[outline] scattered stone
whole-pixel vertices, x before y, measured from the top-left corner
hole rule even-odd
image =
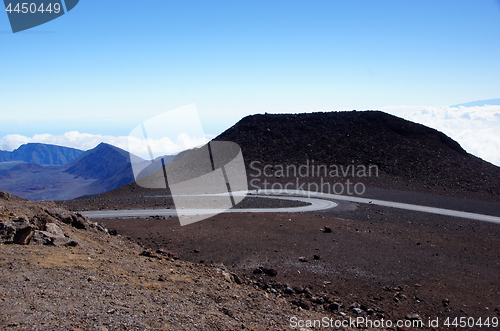
[[[302,299],[297,299],[299,300],[293,300],[292,303],[293,304],[303,309],[309,310],[311,308],[311,304],[307,301]]]
[[[12,195],[6,192],[2,191],[0,191],[0,199],[1,199],[9,201],[11,200]]]
[[[30,225],[27,226],[22,228],[17,229],[13,239],[13,243],[22,245],[26,245],[30,243],[29,242],[34,232],[34,227]]]
[[[179,256],[175,253],[165,250],[161,248],[157,250],[156,249],[156,253],[160,255],[161,255],[174,259],[174,260],[178,260],[179,258]]]
[[[408,320],[412,320],[410,321],[417,320],[422,320],[422,319],[419,315],[415,313],[410,313],[412,314],[408,314],[404,317]]]
[[[168,256],[170,255],[170,252],[161,248],[160,248],[156,250],[156,253],[161,255]]]
[[[99,225],[96,225],[97,230],[102,232],[106,232],[107,234],[108,230],[106,228],[101,225],[97,224]]]
[[[32,236],[33,243],[38,244],[44,245],[65,246],[77,246],[78,242],[75,241],[70,238],[63,236],[56,235],[47,231],[40,231],[36,230],[34,233],[33,238]]]
[[[416,331],[416,329],[410,327],[400,326],[402,327],[398,327],[397,330],[398,331]]]
[[[263,272],[266,274],[272,277],[278,276],[277,275],[278,273],[276,269],[272,268],[265,268],[264,267]]]
[[[88,221],[83,218],[77,217],[76,216],[73,220],[73,221],[71,224],[72,226],[78,229],[87,230],[89,225],[88,226]]]
[[[308,261],[306,257],[302,256],[300,258],[299,256],[299,261],[302,262],[307,262]]]
[[[231,273],[231,274],[233,278],[235,283],[239,285],[243,284],[243,282],[241,278],[242,277],[240,277],[236,274],[235,273]]]
[[[342,304],[337,302],[332,302],[334,303],[329,304],[327,307],[328,310],[333,311],[337,311],[341,308]]]
[[[53,217],[67,224],[71,224],[78,219],[77,218],[73,213],[72,213],[68,211],[61,208],[53,208],[49,209],[45,209],[46,212]]]
[[[262,274],[263,272],[263,268],[261,267],[259,268],[257,268],[253,270],[253,274],[258,275],[258,274]]]
[[[45,226],[45,231],[50,233],[56,236],[62,237],[66,236],[65,235],[63,231],[57,224],[53,223],[47,223]]]
[[[321,297],[314,297],[310,300],[316,304],[317,304],[321,305],[325,303],[325,298]]]
[[[232,276],[228,271],[224,270],[222,270],[222,274],[224,279],[229,283],[233,283],[235,282]]]
[[[4,243],[12,243],[24,245],[28,244],[32,235],[36,228],[29,222],[28,218],[21,216],[16,219],[3,222],[0,222],[0,237]]]
[[[352,310],[355,314],[359,314],[358,315],[363,313],[363,310],[359,308],[353,308]]]
[[[154,258],[162,258],[160,257],[155,253],[148,249],[147,249],[143,251],[138,255],[142,256]]]
[[[226,307],[222,307],[221,309],[220,307],[220,311],[224,314],[230,317],[234,317],[234,315],[231,310]]]

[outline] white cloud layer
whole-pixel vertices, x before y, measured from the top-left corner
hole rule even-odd
[[[404,118],[439,130],[458,142],[466,151],[500,167],[500,105],[486,105],[481,107],[428,107],[406,106],[389,106],[380,109]],[[146,145],[138,138],[132,138],[129,145],[129,136],[110,136],[96,135],[72,131],[61,135],[41,134],[31,137],[15,134],[6,136],[0,139],[0,150],[6,150],[11,151],[23,144],[33,142],[51,144],[76,148],[86,150],[93,148],[102,142],[108,143],[129,151],[148,160],[149,154]],[[205,138],[192,138],[185,134],[179,134],[175,142],[167,138],[149,140],[150,147],[155,151],[155,155],[174,154],[186,149],[195,147],[205,144],[212,136],[205,135]]]
[[[102,142],[110,144],[128,151],[144,158],[149,159],[146,145],[138,139],[132,139],[129,144],[129,136],[112,136],[96,135],[85,133],[80,133],[76,131],[71,131],[62,135],[38,134],[31,137],[27,137],[19,134],[7,135],[0,139],[0,150],[11,151],[26,143],[43,143],[75,148],[83,150],[88,150],[93,148]],[[155,139],[157,140],[150,139],[148,144],[158,153],[172,155],[176,154],[183,150],[199,146],[208,142],[208,138],[191,138],[186,134],[179,134],[175,143],[168,138]]]
[[[433,128],[439,130],[458,142],[466,151],[500,167],[500,105],[485,105],[483,106],[465,107],[461,106],[457,107],[426,107],[404,106],[394,106],[384,107],[383,110],[411,121],[419,123]]]

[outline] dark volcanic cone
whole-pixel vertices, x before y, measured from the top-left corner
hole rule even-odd
[[[249,176],[257,172],[249,167],[252,161],[260,161],[259,168],[262,169],[264,165],[301,165],[313,160],[315,164],[336,165],[376,165],[379,169],[379,178],[369,178],[374,186],[396,189],[423,191],[431,189],[436,193],[463,197],[472,195],[495,200],[500,199],[500,168],[468,153],[455,141],[437,130],[378,111],[353,111],[349,112],[328,112],[304,114],[276,114],[254,115],[245,117],[215,139],[235,142],[241,146]]]

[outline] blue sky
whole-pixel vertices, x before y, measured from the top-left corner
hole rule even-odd
[[[1,113],[0,138],[9,135],[32,137],[37,134],[60,135],[75,131],[93,136],[125,136],[140,123],[167,110],[195,103],[206,134],[218,134],[246,115],[267,112],[306,112],[310,111],[384,109],[395,114],[402,114],[410,107],[441,107],[473,101],[500,97],[500,0],[466,1],[208,1],[104,1],[82,0],[70,13],[36,28],[12,34],[6,13],[0,15],[0,109]]]

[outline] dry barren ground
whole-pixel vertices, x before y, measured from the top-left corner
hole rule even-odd
[[[303,321],[335,316],[327,312],[320,313],[293,305],[280,293],[263,290],[253,283],[245,284],[241,277],[228,271],[223,265],[201,265],[177,259],[176,255],[165,251],[155,252],[145,250],[133,241],[119,235],[112,236],[100,226],[85,222],[80,217],[60,209],[53,202],[37,203],[23,200],[2,192],[0,196],[0,209],[2,236],[0,248],[0,329],[5,330],[240,330],[281,330],[290,329],[290,318],[296,318]],[[10,229],[21,224],[14,233],[9,233]],[[335,318],[340,320],[349,316]]]
[[[336,318],[344,313],[354,317],[399,320],[418,315],[423,321],[438,318],[443,322],[448,318],[500,318],[500,225],[463,219],[346,202],[340,202],[338,207],[328,211],[311,213],[259,213],[223,214],[181,228],[177,218],[121,219],[100,219],[106,226],[152,250],[162,249],[173,253],[181,259],[201,265],[224,264],[230,271],[239,275],[243,282],[282,297],[295,306]],[[415,201],[439,207],[456,208],[474,212],[488,211],[494,214],[498,212],[498,204],[426,195],[405,196],[397,193],[397,199],[407,202]],[[103,208],[125,208],[126,204],[118,204],[125,199],[116,196],[111,199],[95,199]],[[136,196],[127,195],[127,202],[138,201],[146,207],[153,207],[160,202],[152,199],[148,206],[148,193]],[[86,200],[66,202],[76,209],[86,207]],[[258,203],[255,199],[245,202],[254,208]],[[266,208],[272,202],[261,198]],[[332,232],[324,231],[327,226]]]

